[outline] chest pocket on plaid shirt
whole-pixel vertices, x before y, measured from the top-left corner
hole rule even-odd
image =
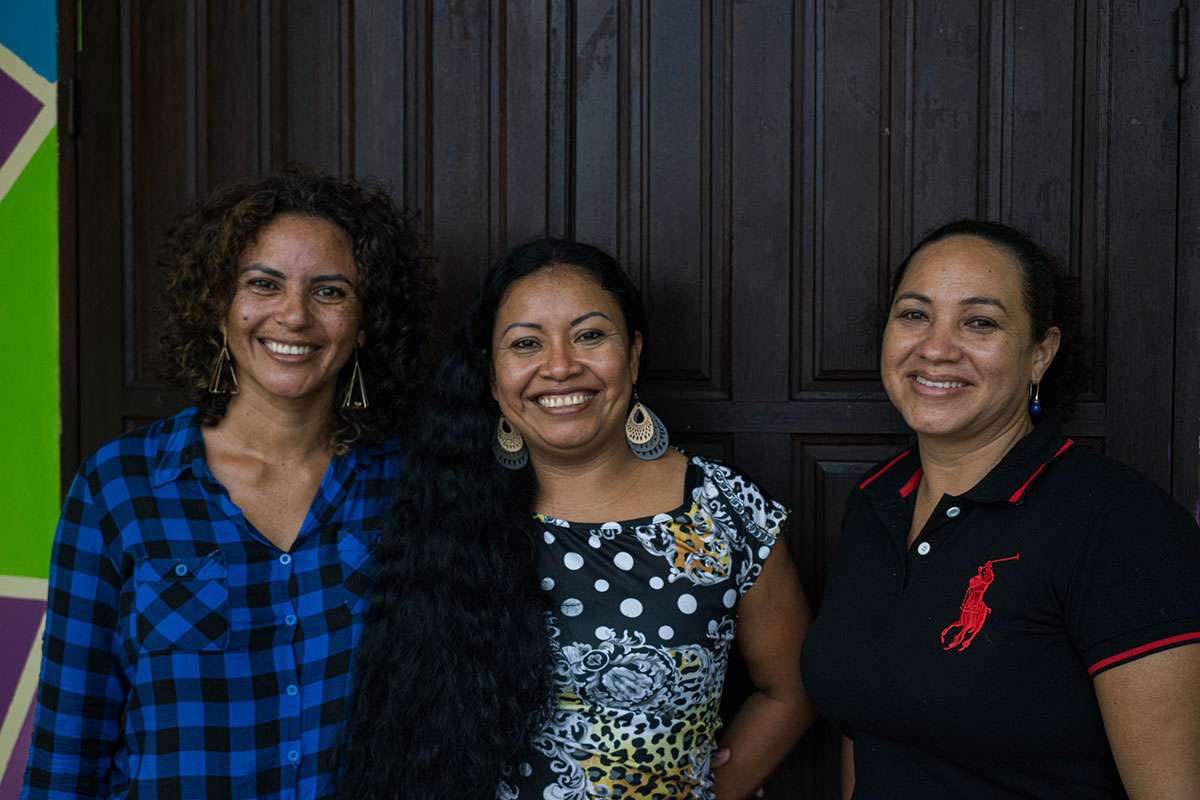
[[[230,632],[227,577],[227,567],[218,553],[209,557],[143,560],[135,568],[135,599],[137,639],[145,651],[179,650],[194,651],[220,651],[227,647]]]
[[[357,615],[367,610],[369,591],[374,579],[374,563],[373,550],[380,534],[379,530],[368,529],[364,530],[340,530],[337,546],[342,572],[342,585],[346,592],[346,604],[352,614]]]

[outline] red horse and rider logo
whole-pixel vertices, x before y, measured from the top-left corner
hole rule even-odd
[[[1011,560],[1019,560],[1019,554],[1011,557],[987,561],[983,566],[977,568],[977,575],[971,578],[960,608],[960,617],[941,632],[941,639],[945,651],[957,647],[959,651],[965,650],[971,643],[983,625],[991,610],[983,601],[983,596],[995,578],[993,564]],[[946,634],[956,627],[960,629],[949,645],[945,645]]]

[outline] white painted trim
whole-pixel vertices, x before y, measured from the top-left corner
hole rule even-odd
[[[48,579],[4,575],[0,575],[0,597],[46,601],[48,594]]]

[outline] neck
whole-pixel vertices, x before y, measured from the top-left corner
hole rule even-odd
[[[332,443],[328,430],[330,397],[317,401],[296,401],[272,397],[265,398],[243,393],[233,397],[216,430],[236,441],[246,454],[258,456],[275,463],[283,463],[299,459],[317,452],[332,452]]]
[[[920,491],[935,500],[943,495],[961,495],[979,483],[1023,437],[1033,430],[1033,423],[1027,415],[1021,414],[985,439],[951,440],[918,434],[921,465],[923,470]]]
[[[616,500],[629,494],[644,462],[635,457],[623,440],[589,457],[570,459],[557,458],[552,454],[538,454],[531,451],[531,463],[537,475],[538,489],[536,507],[539,512],[555,517],[580,521],[580,515],[587,515],[588,509],[614,506]]]

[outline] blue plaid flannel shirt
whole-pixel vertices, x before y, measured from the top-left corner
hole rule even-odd
[[[333,458],[291,551],[284,553],[253,530],[208,469],[194,408],[109,442],[81,466],[68,495],[54,542],[38,707],[22,798],[313,798],[333,795],[335,755],[347,706],[352,653],[363,624],[372,567],[372,551],[401,461],[397,439]]]

